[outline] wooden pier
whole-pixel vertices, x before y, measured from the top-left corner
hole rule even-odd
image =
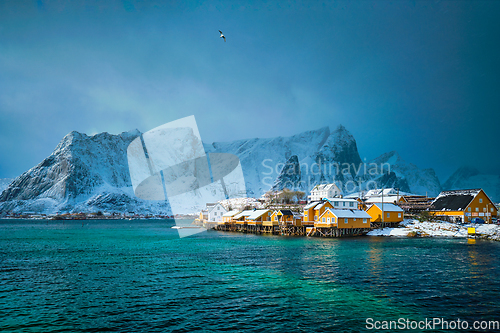
[[[285,224],[275,224],[269,223],[257,224],[253,224],[229,222],[225,222],[217,225],[214,229],[220,231],[225,231],[258,234],[267,234],[287,236],[327,237],[331,238],[348,237],[364,235],[372,229],[369,228],[348,228],[326,227],[316,227],[312,226],[310,227]]]

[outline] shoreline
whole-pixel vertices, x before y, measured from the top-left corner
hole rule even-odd
[[[412,238],[470,238],[467,229],[472,227],[476,229],[475,239],[483,239],[496,241],[500,241],[500,225],[492,224],[472,224],[460,225],[444,221],[435,222],[427,221],[421,221],[414,219],[406,219],[397,227],[389,227],[372,229],[362,236],[375,237]],[[193,216],[164,217],[155,216],[150,217],[101,217],[81,219],[75,218],[60,218],[56,219],[47,217],[43,218],[27,217],[0,217],[0,220],[13,220],[54,221],[76,221],[80,222],[87,221],[106,221],[110,220],[115,221],[140,220],[194,220]],[[295,236],[298,237],[309,237],[307,236]],[[216,230],[211,227],[209,230]]]
[[[459,225],[454,223],[442,221],[438,222],[425,221],[421,222],[412,218],[411,220],[404,220],[399,227],[391,228],[389,227],[371,230],[366,236],[397,237],[403,237],[426,238],[438,237],[443,238],[468,238],[468,228],[475,228],[476,232],[473,238],[500,241],[500,225],[492,224],[472,224]]]

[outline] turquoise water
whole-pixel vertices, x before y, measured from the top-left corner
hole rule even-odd
[[[438,317],[448,320],[500,320],[500,243],[485,241],[469,244],[464,239],[425,239],[366,237],[337,239],[261,236],[211,231],[187,238],[179,239],[171,221],[88,221],[83,222],[0,220],[0,332],[103,332],[107,331],[128,332],[250,331],[257,332],[365,332],[365,319],[396,320],[403,317],[411,320]]]

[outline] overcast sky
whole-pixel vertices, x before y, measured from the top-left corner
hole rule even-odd
[[[329,125],[332,130],[342,123],[354,136],[362,159],[370,159],[394,149],[406,160],[422,168],[434,167],[442,183],[460,165],[473,165],[488,173],[500,173],[500,155],[498,151],[500,110],[500,1],[293,1],[203,2],[169,1],[143,4],[133,1],[0,1],[0,177],[15,177],[37,164],[49,155],[63,136],[74,130],[90,134],[106,131],[115,134],[137,128],[143,132],[185,116],[195,115],[204,142],[225,141],[256,137],[288,136]],[[227,43],[219,38],[219,28],[227,36]]]

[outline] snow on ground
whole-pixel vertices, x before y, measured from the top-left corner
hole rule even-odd
[[[467,237],[467,227],[476,227],[476,233],[478,238],[482,238],[496,240],[500,240],[500,226],[491,224],[472,224],[462,225],[446,222],[429,222],[427,221],[421,222],[417,220],[404,220],[399,227],[378,229],[373,230],[368,233],[369,236],[382,236],[419,237]]]

